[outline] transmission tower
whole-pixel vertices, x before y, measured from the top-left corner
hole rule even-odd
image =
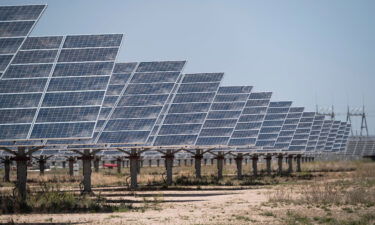
[[[316,106],[316,114],[321,115],[327,116],[330,117],[331,120],[334,120],[335,118],[334,106],[332,104],[332,106],[328,108],[324,108],[320,107],[320,109],[317,104]]]
[[[348,121],[351,125],[352,123],[352,117],[361,117],[360,135],[361,136],[363,136],[364,132],[366,133],[366,136],[369,136],[368,131],[367,120],[366,118],[365,107],[363,104],[362,108],[360,108],[350,109],[348,105],[347,112],[347,123]],[[352,128],[351,131],[351,135],[354,136],[354,133]]]

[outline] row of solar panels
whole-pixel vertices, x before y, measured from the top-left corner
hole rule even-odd
[[[255,148],[259,151],[287,150],[292,151],[344,151],[350,128],[345,122],[324,120],[324,116],[316,115],[312,112],[303,112],[303,108],[291,107],[292,101],[270,102],[272,92],[252,92],[252,86],[219,87],[224,73],[212,73],[182,74],[186,61],[143,62],[137,63],[115,63],[122,40],[122,34],[61,36],[45,37],[27,37],[46,6],[7,6],[0,8],[0,59],[0,146],[42,145],[75,148],[107,148],[126,147],[134,145],[149,146],[228,146],[235,148]]]

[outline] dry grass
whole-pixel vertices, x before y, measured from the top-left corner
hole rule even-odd
[[[351,162],[355,170],[349,173],[340,174],[344,179],[337,179],[337,175],[328,175],[316,181],[312,184],[307,184],[298,186],[284,188],[274,191],[269,198],[270,202],[277,202],[299,204],[327,205],[331,204],[336,205],[356,205],[360,204],[368,206],[375,206],[375,163],[367,163]],[[333,169],[342,167],[342,162],[332,163],[332,162],[328,165],[334,165]],[[316,162],[313,166],[317,168]],[[326,169],[326,165],[322,167]],[[322,163],[317,164],[322,165]]]

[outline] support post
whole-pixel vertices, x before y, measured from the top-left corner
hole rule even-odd
[[[204,158],[204,164],[206,167],[207,163],[207,158]]]
[[[91,162],[93,158],[93,156],[90,151],[89,149],[85,149],[80,159],[82,159],[83,169],[83,189],[82,193],[84,194],[88,194],[92,193],[91,182],[91,172],[92,174]]]
[[[214,165],[214,158],[211,158],[211,165]]]
[[[160,165],[160,159],[155,160],[157,161],[157,167],[161,166]]]
[[[297,154],[296,159],[297,168],[296,169],[297,172],[301,172],[301,155],[299,154]]]
[[[73,166],[74,166],[75,158],[72,156],[68,158],[69,173],[70,176],[73,176],[74,175],[74,171]]]
[[[18,150],[14,159],[16,161],[17,165],[17,178],[16,187],[18,191],[18,194],[22,201],[26,201],[27,191],[27,163],[29,159],[30,161],[30,157],[27,155],[26,150],[24,147],[18,147]]]
[[[182,166],[181,165],[181,159],[178,159],[178,167]]]
[[[97,174],[99,172],[99,168],[100,158],[99,156],[95,156],[94,159],[94,170]]]
[[[242,179],[242,167],[243,159],[243,155],[242,153],[238,153],[235,159],[236,164],[237,168],[237,177],[238,179]]]
[[[272,172],[271,165],[272,160],[272,156],[271,154],[267,154],[265,158],[266,162],[266,167],[268,176],[269,174],[270,176]]]
[[[121,159],[121,157],[117,157],[116,162],[117,160],[117,173],[120,174],[121,174],[122,157]]]
[[[149,159],[149,167],[152,167],[152,159]]]
[[[195,160],[195,174],[197,179],[201,179],[202,178],[201,173],[201,162],[203,157],[203,153],[201,149],[196,149],[196,152],[194,156],[193,157]]]
[[[126,158],[129,158],[130,164],[130,168],[131,182],[130,187],[131,189],[135,189],[138,187],[137,178],[139,162],[140,156],[137,151],[136,149],[131,149],[130,155]]]
[[[10,172],[11,158],[9,156],[5,156],[5,157],[3,161],[4,165],[4,176],[3,181],[6,182],[10,182]]]
[[[190,165],[193,165],[194,161],[194,159],[190,159]]]
[[[173,168],[174,152],[173,154],[172,150],[167,150],[166,154],[162,157],[165,158],[166,166],[166,173],[167,177],[166,181],[167,185],[172,185],[173,181]]]
[[[288,173],[292,173],[293,171],[293,155],[288,155]]]
[[[42,176],[44,175],[46,160],[46,156],[41,155],[39,159],[38,159],[40,174]]]
[[[251,157],[252,161],[253,175],[256,176],[258,176],[258,169],[257,165],[258,161],[259,158],[257,154],[255,154]]]
[[[184,166],[187,166],[187,159],[184,159]]]
[[[278,174],[281,175],[282,175],[283,156],[284,155],[280,154],[277,156],[278,162]]]
[[[224,154],[221,152],[219,152],[216,158],[217,160],[218,177],[219,180],[223,178],[223,170],[224,158]]]
[[[65,169],[66,167],[66,162],[64,160],[62,163],[62,168]]]

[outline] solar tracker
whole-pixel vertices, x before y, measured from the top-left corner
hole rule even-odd
[[[314,119],[307,144],[306,151],[311,152],[311,151],[315,151],[318,143],[319,136],[323,126],[325,116],[316,114]]]
[[[117,53],[122,40],[122,34],[111,34],[109,35],[84,35],[45,37],[29,37],[23,44],[0,81],[0,141],[28,140],[67,139],[74,138],[88,138],[92,136],[108,85]]]
[[[277,140],[286,119],[291,105],[292,105],[292,101],[281,101],[279,102],[270,102],[269,106],[260,130],[255,146],[263,148],[263,150],[269,149],[270,151],[274,146]]]
[[[337,133],[332,149],[333,152],[339,152],[341,150],[341,146],[343,139],[346,127],[347,127],[347,123],[345,122],[341,122],[338,130]]]
[[[37,21],[46,7],[46,5],[25,5],[23,6],[0,6],[0,77],[7,68],[20,47],[23,43],[26,37],[29,35]]]
[[[288,150],[296,130],[299,122],[302,116],[304,109],[303,107],[291,107],[286,118],[283,126],[282,127],[275,144],[273,148],[280,150]]]
[[[222,73],[198,73],[196,74],[185,74],[181,81],[176,93],[173,98],[161,125],[156,133],[156,137],[153,146],[189,145],[195,145],[198,137],[216,94],[224,74]]]
[[[289,147],[289,151],[304,151],[306,150],[307,144],[313,123],[315,115],[315,112],[304,112],[298,124],[294,135]]]
[[[318,141],[316,149],[318,151],[324,151],[325,144],[326,144],[331,127],[333,123],[333,121],[331,120],[325,120],[324,119],[323,124]]]
[[[333,147],[336,137],[337,133],[341,124],[341,122],[339,121],[333,121],[333,123],[329,132],[328,136],[324,149],[324,151],[329,151],[330,153],[333,149]]]
[[[96,139],[95,143],[141,143],[145,144],[152,131],[163,108],[168,99],[173,97],[173,90],[184,67],[186,61],[165,61],[161,62],[142,62],[138,64],[136,70],[131,74],[129,84],[124,87],[118,98],[110,100],[108,106],[112,106],[112,110],[109,114],[109,118],[103,126]]]
[[[346,145],[347,147],[348,139],[350,134],[351,128],[351,124],[349,123],[347,123],[344,134],[340,148],[341,153],[342,152],[345,152],[345,154],[347,153],[346,150],[347,150]]]
[[[247,101],[240,117],[233,133],[229,141],[229,146],[250,146],[250,145],[254,146],[256,142],[263,121],[266,114],[268,105],[269,105],[271,96],[272,96],[272,92],[255,92],[251,93]]]
[[[215,97],[202,129],[201,129],[196,145],[227,145],[237,123],[252,89],[252,86],[229,86],[225,87],[220,87]]]

